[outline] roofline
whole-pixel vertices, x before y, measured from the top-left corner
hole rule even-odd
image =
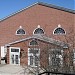
[[[24,39],[18,40],[14,42],[9,43],[5,45],[6,47],[11,45],[25,41],[32,39],[36,39],[47,43],[54,44],[58,46],[60,46],[64,48],[68,48],[68,44],[65,43],[61,41],[50,38],[46,36],[38,35],[35,35],[28,37]],[[65,45],[66,45],[66,46],[65,47]]]
[[[37,2],[33,4],[31,4],[31,5],[19,10],[7,16],[2,19],[0,19],[0,22],[7,19],[8,18],[9,18],[23,11],[23,10],[27,10],[29,8],[38,4],[38,2]]]
[[[45,2],[40,2],[37,4],[45,6],[56,9],[67,12],[75,14],[75,10],[74,10],[67,8],[59,6],[53,4],[43,3]]]
[[[9,18],[17,14],[18,13],[22,12],[22,11],[27,9],[33,6],[38,4],[44,6],[56,9],[67,12],[74,14],[75,14],[75,10],[73,10],[59,6],[55,5],[42,2],[37,2],[33,4],[22,9],[9,15],[5,17],[2,19],[0,19],[0,22],[7,19],[8,18]]]

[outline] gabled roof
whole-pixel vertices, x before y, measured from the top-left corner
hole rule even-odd
[[[49,4],[41,2],[36,2],[38,3],[35,3],[31,5],[20,10],[4,18],[0,20],[1,21],[5,20],[6,19],[15,15],[18,13],[19,13],[33,6],[38,4],[39,5],[40,5],[52,8],[63,11],[68,12],[74,14],[75,14],[75,10],[73,10],[66,8],[58,6],[51,4]]]
[[[64,48],[68,48],[68,44],[65,43],[61,41],[50,38],[42,35],[33,35],[33,36],[25,38],[26,39],[22,39],[11,43],[4,45],[7,46],[8,46],[18,43],[32,39],[36,39],[44,42],[52,44],[63,47]]]
[[[75,14],[75,10],[73,10],[66,8],[59,6],[57,6],[52,4],[42,3],[44,2],[40,2],[37,4],[41,5],[52,8],[63,11]]]

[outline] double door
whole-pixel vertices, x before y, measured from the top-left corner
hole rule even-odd
[[[20,48],[16,48],[12,47],[10,49],[10,64],[16,65],[20,65]]]

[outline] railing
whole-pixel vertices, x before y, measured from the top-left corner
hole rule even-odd
[[[37,74],[40,75],[44,75],[42,74],[51,75],[75,75],[75,74],[69,73],[64,73],[52,72],[44,72],[42,73]]]

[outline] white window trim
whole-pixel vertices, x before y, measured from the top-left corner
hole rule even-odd
[[[29,46],[39,46],[37,45],[30,45],[30,42],[32,42],[32,39],[29,43]],[[38,43],[37,40],[36,42]],[[34,38],[33,40],[35,40]]]
[[[39,26],[41,25],[38,25],[37,28],[34,29],[33,34],[34,35],[44,35],[45,34],[45,33],[44,29]],[[35,30],[39,28],[42,29],[44,33],[44,34],[34,34]]]
[[[56,27],[53,31],[53,35],[66,35],[66,32],[64,28],[63,29],[59,23],[58,27]],[[54,34],[55,30],[59,28],[62,28],[65,32],[65,34]]]
[[[21,25],[16,31],[16,34],[14,35],[26,35],[26,32],[22,27]],[[23,29],[25,32],[25,34],[17,34],[17,32],[19,29]]]
[[[30,65],[30,59],[29,56],[33,55],[31,54],[29,54],[29,49],[31,48],[28,48],[28,66],[29,65],[32,67],[38,67],[34,65]],[[39,50],[39,54],[36,55],[40,56],[40,48]],[[40,60],[38,65],[40,66]],[[39,48],[34,48],[37,49]]]

